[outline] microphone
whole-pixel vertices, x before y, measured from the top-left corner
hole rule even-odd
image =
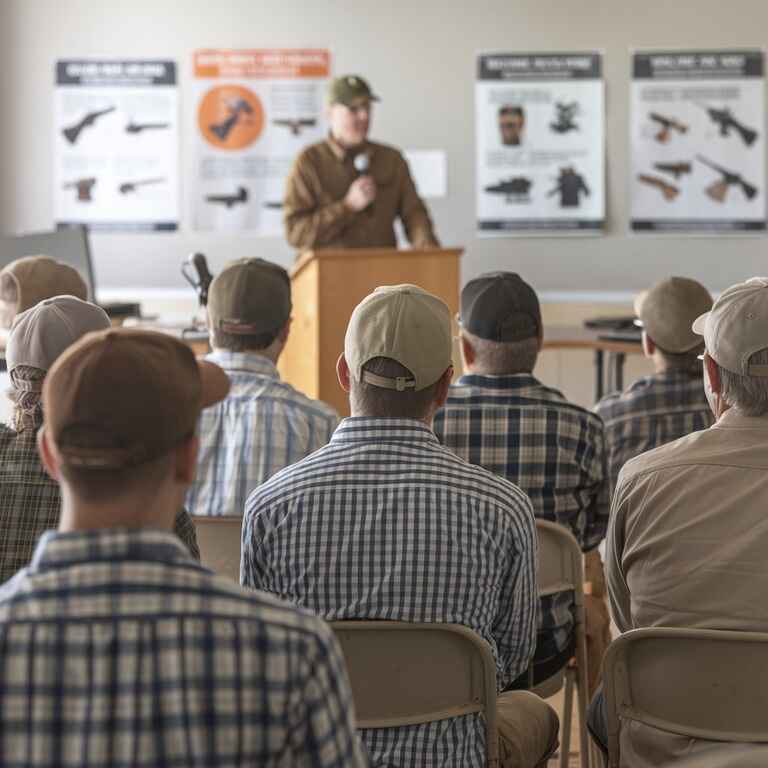
[[[353,163],[355,169],[357,172],[358,176],[368,175],[370,168],[370,160],[368,154],[362,153],[355,156]]]
[[[205,256],[201,253],[194,253],[183,263],[181,269],[182,273],[189,283],[195,288],[198,293],[199,301],[201,306],[206,306],[208,298],[208,290],[213,278],[209,270]],[[194,268],[197,277],[197,281],[191,277],[188,271],[189,266]]]

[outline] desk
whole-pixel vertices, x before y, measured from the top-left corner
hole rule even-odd
[[[642,346],[639,339],[635,342],[631,341],[600,338],[607,332],[591,330],[581,327],[553,326],[544,329],[543,349],[577,349],[592,350],[594,354],[595,376],[595,403],[607,392],[623,389],[623,371],[626,354],[642,354]],[[605,365],[605,353],[607,353],[609,366]]]

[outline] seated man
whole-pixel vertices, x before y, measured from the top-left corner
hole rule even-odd
[[[351,418],[343,420],[328,446],[275,476],[249,496],[244,519],[241,582],[274,593],[331,620],[357,619],[460,623],[474,630],[489,643],[497,660],[497,683],[500,691],[528,667],[535,636],[536,592],[535,529],[529,499],[511,483],[463,461],[439,445],[430,427],[434,410],[442,404],[452,375],[450,313],[444,302],[413,285],[380,287],[360,303],[352,314],[338,366],[339,382],[350,395]],[[401,728],[366,730],[363,735],[374,763],[405,767],[427,765],[485,767],[485,725],[478,715]],[[556,744],[557,718],[544,702],[524,691],[500,697],[500,747],[506,766],[532,766],[544,761]]]
[[[324,403],[310,399],[280,379],[276,366],[289,334],[291,303],[291,288],[287,271],[275,264],[253,257],[232,262],[214,279],[209,289],[208,312],[212,353],[206,358],[224,369],[231,379],[231,392],[223,402],[203,412],[199,428],[201,443],[197,475],[187,497],[187,507],[193,515],[241,515],[248,494],[278,471],[327,444],[338,422],[337,413]]]
[[[604,421],[611,487],[613,491],[621,467],[630,459],[644,452],[711,425],[713,417],[705,396],[702,377],[702,367],[698,357],[703,348],[702,338],[693,332],[691,326],[695,319],[712,307],[712,299],[705,287],[692,279],[673,277],[658,283],[637,298],[635,308],[643,329],[643,352],[654,363],[654,374],[638,379],[623,392],[607,395],[595,407],[595,411]]]
[[[0,549],[0,583],[5,581],[21,568],[29,564],[38,540],[45,531],[57,527],[62,503],[59,485],[44,471],[36,447],[36,434],[43,422],[41,395],[46,373],[62,352],[86,333],[110,328],[110,320],[101,308],[71,296],[59,296],[40,303],[17,317],[8,340],[6,359],[11,381],[10,395],[14,403],[13,429],[0,424],[0,529],[4,532]],[[195,530],[190,516],[182,509],[175,518],[175,531],[195,558],[199,558]]]
[[[601,598],[602,570],[597,547],[606,532],[609,506],[603,428],[599,417],[565,399],[561,393],[542,384],[532,375],[542,343],[542,321],[538,299],[533,289],[516,274],[497,271],[470,281],[461,292],[461,345],[465,374],[449,389],[447,403],[435,416],[434,427],[438,439],[455,454],[515,483],[530,497],[536,517],[561,524],[570,530],[585,552],[592,553],[590,567],[597,572],[592,598],[586,598],[590,685],[596,687],[602,656],[610,640],[607,610]],[[542,598],[533,680],[537,684],[563,667],[573,654],[572,593],[563,593]]]
[[[195,563],[170,530],[196,466],[197,439],[194,433],[200,409],[223,399],[229,386],[224,372],[207,362],[197,363],[187,346],[167,335],[142,331],[110,330],[88,334],[62,354],[48,373],[43,387],[44,423],[37,439],[46,469],[61,483],[63,502],[59,531],[46,533],[36,548],[32,563],[0,588],[0,748],[5,766],[180,766],[364,766],[365,759],[358,741],[342,659],[329,629],[317,618],[260,593],[249,593]]]
[[[692,328],[704,338],[704,388],[716,421],[710,428],[693,433],[630,460],[621,470],[613,501],[607,541],[606,572],[613,616],[620,631],[659,626],[767,632],[768,606],[764,597],[768,588],[768,533],[765,524],[768,489],[768,278],[754,278],[723,291],[710,311],[698,318]],[[691,766],[768,765],[768,745],[734,745],[692,740],[638,726],[631,732],[631,751],[625,759],[628,766],[671,765],[672,757],[685,753]],[[597,695],[590,714],[590,727],[603,745],[607,744],[602,697]]]

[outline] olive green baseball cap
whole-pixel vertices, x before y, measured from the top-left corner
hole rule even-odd
[[[209,291],[207,308],[211,327],[227,333],[243,335],[264,334],[280,330],[289,319],[292,307],[290,278],[286,270],[279,265],[257,258],[242,258],[228,263],[212,282]]]
[[[367,81],[358,75],[345,75],[332,80],[329,87],[328,96],[328,103],[331,104],[339,103],[348,106],[352,104],[355,100],[364,99],[371,101],[380,101],[379,97],[373,93]]]
[[[451,365],[452,342],[450,309],[441,299],[414,285],[379,286],[354,309],[345,336],[344,354],[353,379],[387,389],[419,391],[435,383]],[[366,363],[378,356],[395,360],[412,374],[407,377],[388,378],[362,370]]]

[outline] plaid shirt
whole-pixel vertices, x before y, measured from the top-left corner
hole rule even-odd
[[[536,600],[536,536],[529,499],[511,484],[463,461],[439,445],[432,431],[422,423],[411,419],[350,418],[343,420],[328,446],[277,475],[249,496],[243,528],[241,583],[263,589],[320,614],[328,620],[357,619],[458,623],[470,627],[488,641],[496,657],[499,687],[504,687],[526,669],[534,648]],[[398,766],[485,766],[485,730],[480,715],[399,728],[362,731],[374,763]]]
[[[594,408],[604,421],[609,458],[609,468],[612,494],[623,464],[640,454],[696,431],[707,428],[714,423],[714,417],[706,399],[702,375],[692,375],[688,372],[671,370],[638,379],[623,392],[606,395]]]
[[[29,429],[19,433],[0,423],[0,529],[3,533],[0,549],[0,583],[4,582],[29,563],[40,536],[46,531],[58,527],[61,506],[61,498],[59,486],[44,470],[37,451],[35,430]],[[175,522],[175,532],[195,559],[200,559],[194,524],[188,513],[183,508],[177,515]]]
[[[194,563],[175,537],[159,530],[114,530],[44,534],[30,566],[0,588],[0,763],[6,768],[131,766],[161,768],[311,765],[316,766],[366,765],[356,734],[350,696],[341,658],[330,630],[318,619],[263,594],[248,592]]]
[[[459,456],[515,483],[530,497],[536,517],[562,524],[570,530],[585,551],[595,548],[604,537],[608,521],[609,501],[603,428],[600,419],[588,411],[567,401],[559,391],[545,387],[529,373],[500,376],[465,375],[450,387],[447,403],[435,416],[434,429],[439,440]],[[571,592],[542,597],[536,659],[542,660],[565,650],[570,640],[573,622]]]
[[[187,495],[187,508],[196,516],[242,515],[247,495],[278,471],[298,461],[327,443],[338,423],[338,415],[329,405],[308,398],[280,379],[277,369],[271,361],[259,354],[237,353],[219,348],[205,358],[224,368],[231,381],[231,390],[224,401],[202,411],[199,422],[200,448],[196,478]]]

